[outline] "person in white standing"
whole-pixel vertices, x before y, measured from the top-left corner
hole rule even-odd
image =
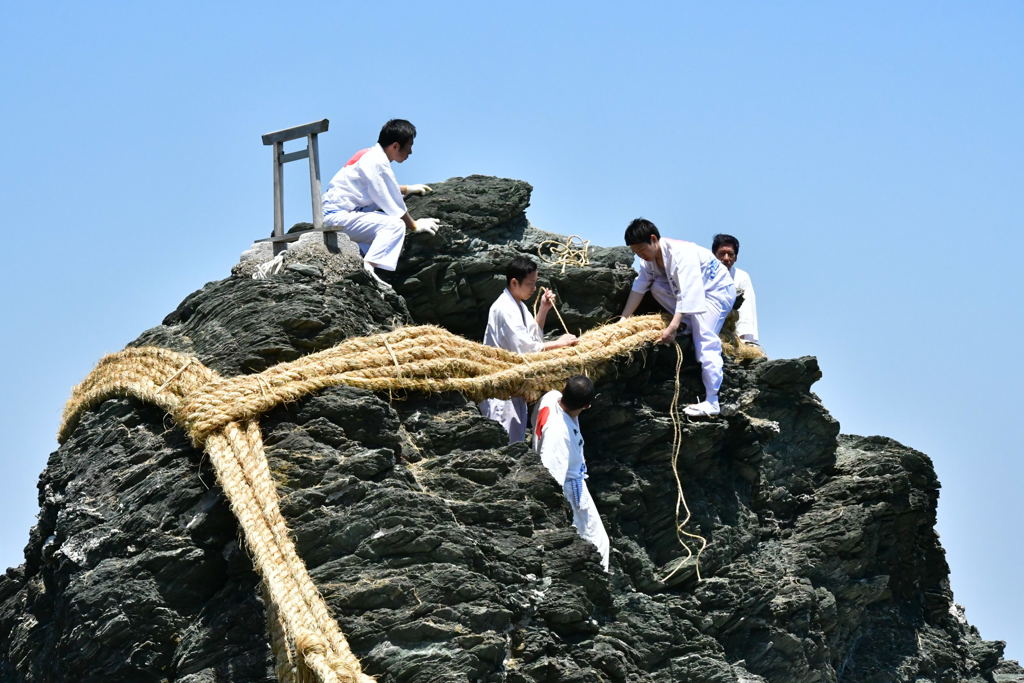
[[[738,258],[740,244],[736,237],[726,234],[716,234],[713,239],[712,252],[728,269],[733,279],[738,294],[742,291],[742,302],[739,307],[736,328],[737,337],[745,343],[760,346],[757,317],[756,302],[756,297],[750,276],[746,271],[734,266]]]
[[[661,237],[657,227],[649,220],[638,218],[630,223],[625,232],[625,243],[643,261],[622,313],[623,318],[630,318],[648,290],[660,305],[673,316],[663,331],[659,342],[670,343],[680,332],[692,335],[696,358],[702,369],[702,378],[706,394],[705,401],[683,407],[688,416],[711,416],[720,414],[718,398],[723,376],[722,348],[719,333],[735,299],[735,286],[727,270],[709,250],[691,242]]]
[[[523,303],[532,297],[537,288],[537,265],[524,256],[516,256],[506,269],[506,287],[490,307],[483,343],[487,345],[521,353],[529,353],[574,345],[578,342],[577,336],[566,333],[554,341],[544,342],[542,332],[548,314],[555,304],[555,295],[547,289],[543,292],[535,318]],[[526,401],[521,396],[508,399],[493,398],[482,401],[478,406],[483,415],[500,423],[509,434],[509,443],[521,442],[525,439],[528,415]]]
[[[544,465],[563,489],[563,493],[572,510],[574,526],[581,537],[596,546],[601,558],[604,571],[609,572],[610,541],[586,483],[587,469],[584,454],[584,443],[578,419],[579,415],[589,407],[595,395],[594,383],[584,375],[569,377],[562,391],[550,391],[540,399],[534,419],[534,447]]]
[[[412,219],[404,203],[404,194],[424,194],[432,190],[426,185],[399,186],[391,162],[402,163],[411,155],[416,129],[409,121],[394,119],[387,122],[380,131],[377,144],[359,153],[332,178],[322,197],[324,227],[337,227],[359,246],[367,271],[375,277],[374,268],[394,272],[404,242],[406,229],[435,235],[439,222],[432,218]]]

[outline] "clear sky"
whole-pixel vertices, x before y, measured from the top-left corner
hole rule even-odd
[[[6,249],[0,272],[6,312],[1,344],[6,366],[0,423],[3,436],[0,565],[17,565],[37,508],[35,484],[55,443],[60,411],[71,389],[105,353],[117,351],[206,282],[225,277],[240,252],[272,226],[271,155],[260,134],[327,117],[332,123],[320,146],[325,179],[355,150],[372,143],[384,119],[409,118],[420,130],[413,157],[395,170],[403,184],[478,173],[525,179],[536,187],[528,216],[539,227],[616,246],[629,219],[645,215],[669,235],[707,243],[716,231],[741,237],[740,263],[755,279],[763,339],[771,356],[817,355],[825,376],[816,390],[847,433],[888,435],[933,457],[942,485],[938,527],[951,564],[954,594],[985,638],[1009,640],[1008,657],[1024,658],[1024,591],[1020,590],[1024,421],[1017,406],[1024,379],[1018,354],[1024,331],[1015,258],[1024,246],[1024,2],[862,2],[471,3],[323,3],[290,6],[266,2],[6,3],[0,53],[5,159],[0,171]],[[293,163],[286,174],[288,224],[311,216],[304,167]]]

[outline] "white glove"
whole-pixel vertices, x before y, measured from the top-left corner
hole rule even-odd
[[[424,218],[415,220],[415,225],[416,227],[415,232],[424,233],[431,235],[435,235],[440,225],[438,219],[432,218]]]
[[[424,195],[433,190],[428,185],[422,184],[414,184],[412,185],[407,185],[405,195]]]

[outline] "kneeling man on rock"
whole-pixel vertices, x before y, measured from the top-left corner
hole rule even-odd
[[[387,122],[380,132],[377,144],[356,154],[332,179],[322,197],[324,227],[338,228],[360,247],[366,270],[376,278],[374,268],[394,272],[404,242],[406,228],[413,232],[436,233],[438,222],[435,218],[424,218],[414,221],[408,212],[403,197],[407,194],[424,194],[431,189],[425,185],[400,186],[396,178],[390,162],[402,163],[411,155],[416,129],[408,120],[394,119]]]
[[[572,510],[573,524],[581,537],[595,545],[601,557],[604,570],[609,571],[610,541],[586,484],[587,470],[583,449],[584,443],[577,417],[589,407],[595,395],[594,383],[586,376],[576,375],[568,379],[562,391],[551,391],[544,395],[538,404],[534,422],[535,437],[534,446],[544,465],[563,489],[563,493]]]
[[[688,416],[711,416],[720,414],[718,397],[723,375],[722,345],[719,334],[735,300],[735,286],[727,269],[708,249],[687,241],[662,238],[656,226],[649,220],[638,218],[630,223],[625,232],[625,243],[643,261],[622,313],[623,318],[631,317],[648,290],[663,308],[673,315],[661,336],[661,343],[671,343],[679,333],[692,335],[697,362],[702,366],[702,378],[706,393],[705,401],[683,407]]]

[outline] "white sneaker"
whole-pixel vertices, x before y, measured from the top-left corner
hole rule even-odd
[[[686,415],[692,417],[708,417],[720,415],[720,408],[718,402],[712,403],[704,401],[696,404],[685,405],[683,411]]]

